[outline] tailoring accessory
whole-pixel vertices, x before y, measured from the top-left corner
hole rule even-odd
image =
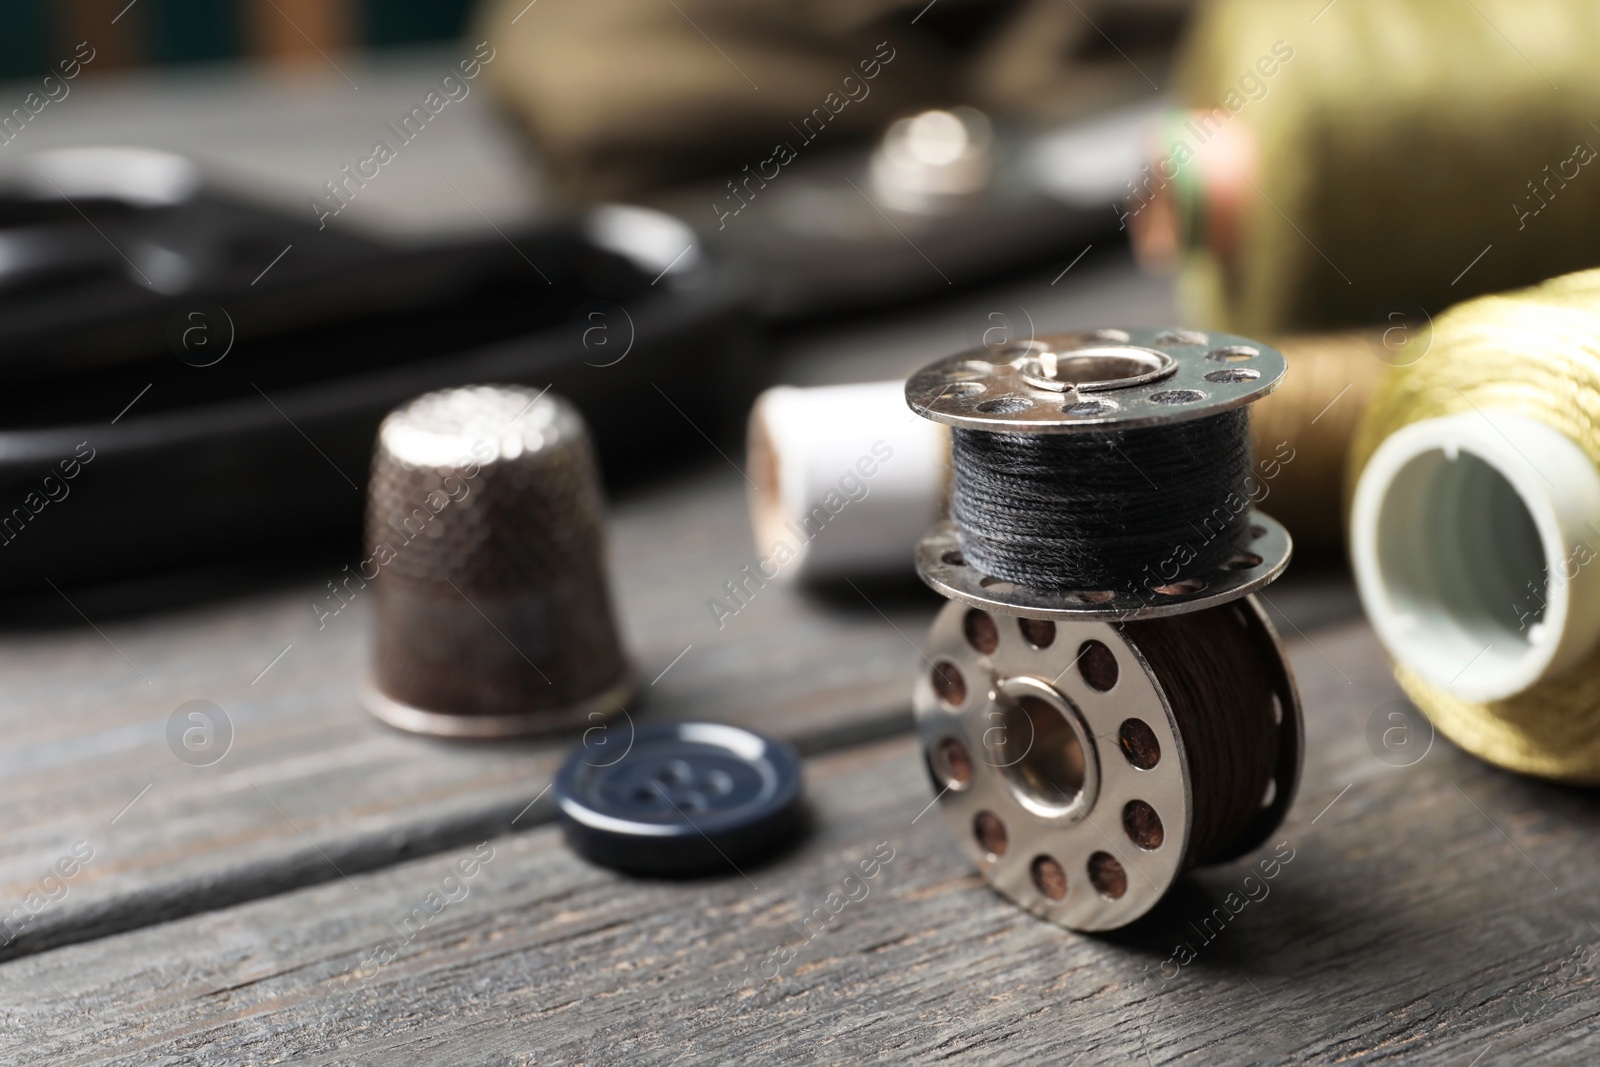
[[[371,713],[401,729],[457,737],[496,737],[568,729],[597,723],[621,710],[634,685],[617,635],[605,566],[602,493],[587,431],[575,408],[550,392],[507,386],[473,386],[428,393],[393,411],[380,426],[370,482],[366,528],[367,557],[355,569],[355,582],[371,582],[375,641],[372,673],[362,698]]]
[[[916,550],[917,573],[950,601],[933,623],[913,701],[932,784],[948,823],[985,879],[1023,908],[1075,930],[1113,930],[1147,913],[1186,868],[1236,857],[1258,846],[1279,825],[1296,789],[1302,755],[1301,708],[1281,645],[1253,593],[1283,572],[1292,548],[1286,531],[1251,504],[1273,472],[1250,461],[1246,406],[1276,387],[1286,368],[1279,352],[1246,338],[1181,330],[1101,330],[1046,337],[996,353],[977,352],[938,361],[912,376],[905,389],[911,410],[953,428],[953,518],[935,525]]]

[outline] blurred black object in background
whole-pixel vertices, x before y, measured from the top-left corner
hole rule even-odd
[[[70,150],[35,160],[48,199],[14,194],[0,201],[0,416],[0,547],[5,553],[0,587],[12,589],[103,580],[309,542],[358,529],[375,427],[391,406],[426,390],[476,380],[550,386],[577,403],[593,427],[609,479],[624,483],[674,460],[676,446],[723,425],[742,411],[738,352],[748,339],[739,286],[699,255],[663,255],[661,240],[693,240],[670,219],[637,209],[608,209],[570,225],[550,224],[513,235],[391,246],[205,191],[187,180],[181,158],[120,152],[106,175],[165,167],[172,181],[141,196],[108,178],[98,190],[87,172],[107,155]]]
[[[994,122],[974,108],[931,109],[895,122],[875,147],[828,151],[797,161],[772,183],[741,182],[748,205],[715,181],[675,188],[646,198],[650,203],[691,222],[708,250],[748,268],[761,314],[773,320],[795,320],[927,298],[1045,264],[1067,264],[1091,243],[1120,244],[1126,240],[1115,207],[1141,164],[1146,126],[1156,113],[1151,106],[1135,105],[1044,130]],[[735,218],[717,219],[711,208],[738,211]]]
[[[601,6],[339,0],[65,2],[21,5],[0,49],[0,72],[35,79],[86,37],[97,54],[86,75],[0,146],[0,553],[0,592],[108,582],[272,553],[349,547],[356,537],[374,429],[386,410],[427,389],[489,381],[551,387],[576,403],[590,424],[610,488],[735,449],[747,402],[774,375],[783,336],[836,315],[945,299],[958,286],[992,282],[1047,263],[1057,279],[1089,249],[1121,242],[1117,204],[1143,159],[1143,129],[1189,0],[995,2],[946,0],[936,8],[879,0],[853,11],[826,2],[670,5],[597,37],[572,30]],[[488,71],[323,226],[323,192],[467,55]],[[528,97],[551,47],[571,70],[548,99]],[[242,56],[258,62],[148,73],[117,68]],[[758,96],[724,51],[767,55]],[[401,56],[360,51],[463,33],[461,42]],[[827,94],[847,75],[872,81],[847,109]],[[796,155],[771,179],[772,140],[792,137]],[[815,47],[785,33],[793,19],[811,20]],[[576,126],[551,127],[549,106]],[[755,345],[763,320],[775,344]],[[713,19],[714,45],[695,26]]]

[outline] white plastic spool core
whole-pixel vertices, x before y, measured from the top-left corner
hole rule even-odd
[[[1524,416],[1497,409],[1420,421],[1393,434],[1374,452],[1357,485],[1351,519],[1352,552],[1360,596],[1380,639],[1395,658],[1427,682],[1463,700],[1490,701],[1512,696],[1581,662],[1600,638],[1600,473],[1581,447],[1560,431]]]
[[[749,427],[747,477],[752,481],[751,510],[758,551],[776,560],[775,545],[787,545],[794,561],[777,569],[777,580],[823,580],[876,575],[910,575],[918,541],[938,519],[949,478],[949,437],[947,428],[918,417],[907,408],[903,381],[805,388],[781,386],[766,390],[753,407]],[[771,566],[758,566],[769,579]]]

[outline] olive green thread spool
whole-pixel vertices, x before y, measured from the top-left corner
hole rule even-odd
[[[1466,297],[1525,285],[1593,264],[1592,234],[1600,227],[1600,174],[1590,175],[1600,136],[1591,122],[1600,110],[1600,8],[1577,0],[1482,0],[1475,13],[1441,0],[1220,0],[1201,9],[1184,50],[1177,83],[1185,109],[1161,133],[1151,166],[1129,199],[1128,216],[1147,258],[1177,257],[1185,318],[1207,327],[1261,336],[1364,325],[1398,300],[1436,313]]]

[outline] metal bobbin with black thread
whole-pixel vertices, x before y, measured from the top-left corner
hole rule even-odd
[[[605,565],[603,495],[588,433],[578,411],[561,397],[520,387],[473,386],[428,393],[389,413],[379,430],[368,497],[367,542],[373,548],[374,654],[362,701],[373,715],[400,729],[449,737],[494,738],[586,727],[619,711],[635,685],[616,630]]]
[[[922,580],[951,601],[933,622],[913,702],[931,781],[948,824],[986,881],[1024,909],[1075,931],[1116,930],[1150,911],[1187,868],[1229,860],[1260,846],[1281,822],[1295,795],[1304,743],[1297,687],[1275,630],[1252,593],[1281,575],[1292,553],[1284,528],[1251,506],[1262,476],[1247,461],[1220,479],[1207,469],[1208,448],[1232,455],[1249,446],[1243,409],[1271,391],[1284,377],[1282,354],[1248,338],[1186,330],[1120,330],[1119,328],[1046,336],[998,353],[988,351],[944,358],[913,375],[905,388],[909,407],[961,435],[1005,435],[1001,442],[971,438],[953,456],[958,499],[919,544],[915,561]],[[1079,546],[1090,562],[1061,555],[1060,544],[1034,552],[1017,530],[1075,526],[1087,538],[1126,537],[1133,544],[1176,542],[1156,560],[1107,555],[1093,539]],[[1097,456],[1100,500],[1075,495],[1073,455]],[[1041,522],[990,530],[990,517],[1039,509]],[[1087,453],[1038,441],[1043,435],[1081,435]],[[1118,525],[1118,516],[1160,517],[1156,541],[1148,529]],[[1016,493],[1020,500],[969,499],[963,508],[959,494]],[[1033,494],[1031,477],[1061,489]],[[989,572],[1030,575],[1028,585]],[[994,470],[965,469],[964,464],[995,463]],[[1150,457],[1144,470],[1129,455]]]

